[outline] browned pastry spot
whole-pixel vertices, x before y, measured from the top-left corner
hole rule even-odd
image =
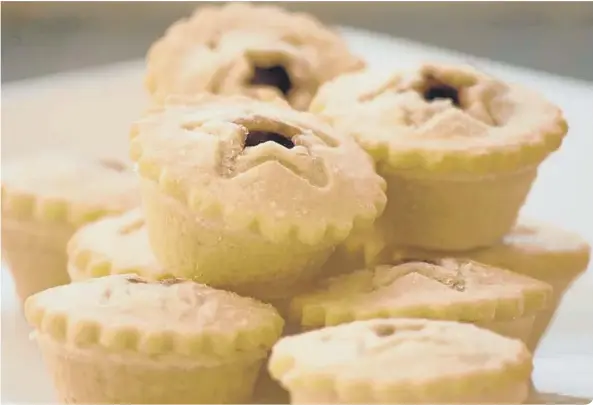
[[[188,280],[186,280],[179,278],[170,278],[166,279],[160,280],[160,283],[165,286],[169,286],[186,282]]]
[[[264,131],[249,131],[245,139],[245,148],[250,147],[254,147],[260,144],[267,142],[274,142],[288,149],[292,149],[295,145],[291,139],[279,134],[274,132]]]
[[[387,325],[383,324],[384,325],[376,325],[373,329],[374,333],[379,337],[387,337],[392,335],[396,332],[395,327],[391,325]]]
[[[112,290],[108,288],[102,293],[101,300],[104,302],[108,302],[110,299],[112,295]]]
[[[424,263],[433,265],[437,265],[439,264],[436,260],[424,259],[406,258],[399,260],[399,263],[403,264],[408,263]]]
[[[255,85],[261,85],[275,87],[281,91],[284,96],[287,96],[292,87],[292,82],[285,68],[279,65],[268,67],[254,67],[254,73],[250,81],[250,84]]]
[[[115,159],[100,159],[99,162],[100,165],[106,168],[111,169],[118,172],[122,172],[127,170],[128,169],[127,165]]]
[[[141,229],[145,224],[144,218],[140,218],[128,224],[119,229],[119,234],[125,236],[137,231]]]
[[[129,283],[138,284],[146,284],[149,282],[135,275],[131,275],[126,278],[126,279]]]
[[[182,283],[187,281],[187,280],[171,277],[173,278],[168,278],[157,281],[162,285],[167,286],[169,286]],[[130,275],[126,278],[129,283],[136,284],[149,284],[149,281],[146,280],[138,276],[134,275]]]

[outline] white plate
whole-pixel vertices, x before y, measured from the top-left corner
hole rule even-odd
[[[88,154],[115,153],[121,156],[127,155],[127,133],[130,121],[138,117],[145,105],[142,83],[142,62],[134,62],[4,85],[2,97],[2,158],[8,160],[30,151],[54,147],[68,147]],[[554,222],[579,232],[591,241],[593,237],[593,90],[592,84],[512,67],[347,28],[345,32],[356,51],[365,56],[373,67],[383,69],[416,63],[425,60],[461,61],[471,63],[495,75],[536,88],[563,107],[571,127],[570,134],[561,150],[543,164],[539,176],[524,210],[526,214]],[[593,271],[591,267],[568,293],[559,311],[558,316],[536,355],[535,383],[543,391],[593,398]],[[28,339],[29,330],[22,318],[7,271],[2,270],[2,401],[17,402],[53,401],[52,388],[35,347]]]

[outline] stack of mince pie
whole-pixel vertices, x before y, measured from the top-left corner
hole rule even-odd
[[[312,17],[265,5],[234,4],[200,7],[193,16],[175,23],[148,52],[146,87],[154,103],[131,128],[129,142],[134,171],[126,163],[61,155],[19,161],[2,171],[2,250],[61,402],[121,404],[304,403],[524,403],[531,393],[532,356],[566,289],[587,266],[591,247],[576,234],[536,220],[518,217],[541,163],[562,144],[568,128],[560,110],[537,93],[462,65],[424,64],[414,69],[375,73],[349,51],[344,39]]]

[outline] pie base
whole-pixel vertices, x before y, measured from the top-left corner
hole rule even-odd
[[[567,278],[547,279],[542,280],[553,286],[553,293],[547,308],[539,313],[534,323],[532,332],[527,344],[530,351],[535,352],[555,315],[564,294],[568,289],[576,277],[565,277]]]
[[[263,359],[207,366],[185,362],[168,362],[148,357],[140,360],[134,352],[134,358],[130,359],[131,354],[109,355],[91,349],[85,350],[62,344],[47,336],[36,335],[44,359],[54,383],[59,401],[63,403],[159,404],[238,403],[248,403],[252,395],[255,384]]]
[[[529,385],[524,382],[508,383],[505,388],[491,386],[477,392],[457,393],[444,398],[443,393],[433,392],[434,397],[439,399],[418,398],[417,401],[406,401],[405,404],[416,403],[431,403],[435,404],[439,403],[460,404],[518,404],[523,403],[528,396],[529,389]],[[349,401],[342,398],[338,399],[334,393],[327,391],[300,390],[291,393],[291,404],[356,404],[360,403],[360,399]],[[377,401],[370,398],[364,401],[365,404],[382,404],[386,401]],[[389,401],[390,404],[397,404],[398,402]]]
[[[504,245],[468,253],[469,258],[488,264],[509,269],[518,273],[524,274],[550,284],[554,289],[546,308],[538,313],[533,326],[533,330],[527,344],[530,351],[535,352],[549,325],[553,319],[565,293],[582,272],[586,270],[589,259],[589,250],[587,244],[571,248],[556,250],[548,248],[543,244],[541,248],[523,249]]]
[[[12,276],[17,294],[21,304],[31,295],[49,288],[69,283],[70,279],[67,272],[67,263],[66,246],[69,239],[74,232],[74,228],[61,224],[48,224],[16,220],[4,217],[2,221],[2,258],[6,263]]]
[[[506,175],[462,180],[454,179],[414,178],[396,174],[386,174],[388,201],[385,213],[381,220],[389,222],[384,226],[388,229],[388,239],[395,245],[405,246],[444,251],[461,251],[491,245],[497,242],[511,229],[536,177],[537,172],[535,168]]]
[[[262,368],[254,393],[251,403],[254,404],[265,404],[286,405],[291,403],[290,398],[290,394],[277,382],[273,380],[266,369]]]
[[[522,340],[526,345],[531,353],[535,353],[539,344],[549,325],[560,303],[560,300],[570,284],[563,280],[542,280],[551,284],[553,288],[553,293],[546,309],[540,311],[530,319],[528,326],[522,317],[514,321],[495,323],[491,325],[480,325],[506,336]]]
[[[142,180],[142,188],[145,217],[150,243],[157,260],[176,277],[188,278],[214,287],[226,289],[264,300],[286,297],[299,286],[304,284],[316,277],[334,248],[333,244],[306,245],[295,238],[272,241],[250,229],[242,229],[230,227],[217,218],[200,217],[176,200],[160,192],[154,184],[148,180]]]
[[[476,325],[492,331],[501,335],[511,338],[520,340],[527,344],[533,332],[533,329],[536,317],[535,315],[527,315],[510,320],[484,322],[476,323]]]

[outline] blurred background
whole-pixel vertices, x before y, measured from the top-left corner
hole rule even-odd
[[[290,9],[310,12],[330,23],[367,29],[499,61],[581,79],[593,81],[593,2],[538,2],[514,3],[505,2],[423,3],[403,2],[394,3],[362,2],[291,2],[284,5]],[[202,3],[184,2],[2,2],[2,82],[6,82],[90,66],[101,65],[143,57],[148,47],[174,21],[188,14]]]

